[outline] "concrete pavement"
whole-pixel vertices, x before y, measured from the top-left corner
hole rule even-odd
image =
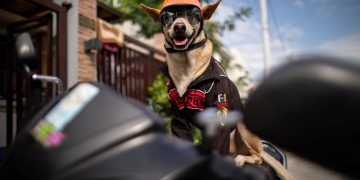
[[[288,169],[291,174],[299,180],[342,180],[349,179],[348,177],[344,176],[318,165],[306,160],[299,157],[293,154],[287,152],[286,154],[288,159]]]

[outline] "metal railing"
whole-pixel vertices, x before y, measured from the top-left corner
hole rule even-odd
[[[166,54],[143,43],[135,39],[125,35],[125,46],[121,47],[118,47],[114,45],[107,47],[109,48],[104,47],[98,54],[98,63],[97,67],[98,81],[108,85],[123,95],[134,98],[143,102],[147,103],[148,96],[147,89],[152,84],[155,77],[161,70],[165,63],[159,59],[165,59]]]

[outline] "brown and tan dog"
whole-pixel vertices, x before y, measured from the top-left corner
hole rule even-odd
[[[161,10],[155,9],[141,4],[142,9],[146,11],[155,22],[161,23],[163,32],[166,40],[165,47],[171,49],[176,52],[169,53],[166,59],[170,76],[173,81],[180,96],[184,95],[189,85],[204,72],[209,65],[212,54],[212,44],[208,39],[206,42],[206,36],[202,28],[203,22],[194,23],[189,21],[190,18],[186,18],[186,14],[172,19],[171,18],[161,19]],[[234,158],[236,165],[242,166],[246,163],[256,164],[260,164],[264,161],[270,165],[277,173],[281,179],[293,179],[291,176],[281,164],[271,156],[265,152],[263,150],[261,142],[259,138],[246,129],[245,125],[240,121],[230,135],[230,143],[229,152]],[[221,1],[219,0],[213,4],[210,4],[203,7],[196,3],[194,5],[200,8],[202,17],[199,21],[209,20]],[[200,44],[200,47],[192,48],[190,47],[194,44]],[[186,0],[177,0],[177,1],[186,3]],[[171,2],[169,1],[165,1],[164,4]],[[196,16],[196,12],[192,15]]]
[[[183,53],[169,53],[167,57],[167,63],[169,70],[170,75],[174,82],[181,97],[182,96],[191,82],[204,72],[210,62],[212,54],[212,43],[208,40],[202,47]],[[187,49],[191,42],[196,43],[201,41],[205,38],[205,34],[202,30],[201,25],[199,24],[192,25],[187,19],[181,17],[175,19],[171,26],[162,26],[163,32],[166,40],[165,47],[169,48],[173,46],[180,51],[184,49]],[[215,3],[204,7],[201,10],[202,15],[204,20],[208,20],[210,18],[217,7],[221,0],[220,0]],[[160,10],[148,7],[141,3],[141,6],[151,17],[155,22],[160,23]],[[178,37],[176,32],[178,28],[185,28],[185,37]],[[178,27],[179,24],[183,25],[182,27]],[[182,43],[186,41],[183,45]]]

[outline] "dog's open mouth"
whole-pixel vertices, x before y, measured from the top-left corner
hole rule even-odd
[[[181,36],[177,36],[174,38],[173,39],[174,44],[177,46],[185,46],[187,44],[189,40],[186,36],[182,35]]]

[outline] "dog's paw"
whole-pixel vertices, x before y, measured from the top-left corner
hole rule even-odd
[[[246,160],[245,156],[239,155],[237,155],[234,160],[236,165],[237,166],[241,167],[245,164]]]

